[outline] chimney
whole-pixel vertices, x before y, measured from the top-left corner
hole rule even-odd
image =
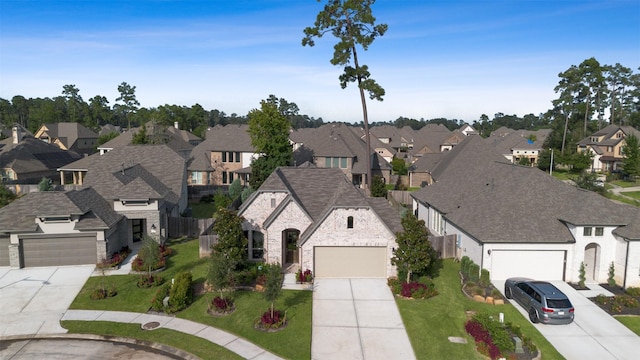
[[[12,136],[13,144],[19,144],[21,140],[22,135],[18,126],[17,125],[12,128]]]
[[[176,121],[174,123],[174,128],[179,130],[179,123],[180,122]]]

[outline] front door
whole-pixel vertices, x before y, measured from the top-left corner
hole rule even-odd
[[[293,229],[288,229],[284,231],[284,237],[283,241],[284,245],[284,263],[289,264],[298,263],[299,260],[297,242],[299,237],[300,231]]]
[[[131,220],[132,228],[132,232],[133,242],[140,242],[142,239],[144,235],[144,219],[133,219]]]

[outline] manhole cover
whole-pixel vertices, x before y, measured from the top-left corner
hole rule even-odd
[[[153,322],[149,322],[142,325],[142,329],[147,330],[152,330],[160,326],[160,323],[155,321]]]

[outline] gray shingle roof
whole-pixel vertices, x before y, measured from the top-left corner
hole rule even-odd
[[[315,225],[334,208],[347,207],[372,208],[392,232],[398,231],[399,215],[393,210],[385,199],[380,200],[367,198],[356,188],[349,181],[341,170],[332,168],[300,167],[282,167],[276,169],[255,193],[278,191],[287,192],[292,199],[298,203],[311,218]],[[251,201],[247,201],[239,211],[250,205]],[[307,232],[301,236],[302,240],[307,236]],[[313,224],[308,231],[312,231]]]
[[[19,177],[24,174],[42,172],[48,170],[54,171],[58,168],[78,160],[82,156],[72,151],[66,151],[61,149],[54,145],[46,143],[33,137],[27,136],[17,144],[12,143],[12,138],[5,139],[0,142],[3,146],[0,147],[0,168],[10,168],[17,173]]]
[[[154,140],[156,144],[162,143],[177,152],[189,152],[195,147],[189,143],[189,136],[184,133],[188,133],[188,132],[175,129],[176,128],[155,124],[150,121],[145,124],[148,137],[153,135],[152,134],[157,133]],[[133,135],[140,131],[141,127],[137,127],[122,133],[113,139],[99,146],[98,149],[112,149],[119,148],[124,146],[131,145],[133,139]]]
[[[106,229],[119,222],[123,215],[117,214],[105,200],[93,188],[86,188],[81,190],[73,190],[61,192],[36,192],[30,193],[20,198],[0,209],[0,232],[7,232],[11,231],[26,232],[37,231],[35,220],[36,216],[66,216],[73,215],[80,216],[80,220],[76,225],[76,230]]]
[[[84,181],[84,185],[91,186],[107,200],[122,199],[129,195],[133,198],[152,198],[163,197],[170,203],[176,204],[181,196],[186,177],[185,164],[185,159],[165,145],[129,145],[120,148],[116,148],[102,155],[95,154],[64,167],[63,170],[83,169],[87,171]],[[129,184],[133,179],[140,179],[135,184]],[[121,176],[124,168],[125,176]]]
[[[564,183],[535,168],[519,166],[494,159],[502,157],[496,153],[490,156],[495,150],[490,142],[484,141],[478,137],[472,137],[450,152],[453,156],[457,150],[458,155],[448,160],[448,166],[438,175],[436,184],[424,188],[412,194],[413,197],[438,209],[449,220],[477,239],[484,242],[549,243],[569,243],[575,241],[564,222],[576,225],[624,225],[631,221],[627,209],[595,193],[583,190]]]

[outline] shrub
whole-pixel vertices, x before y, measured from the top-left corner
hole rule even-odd
[[[389,278],[388,281],[388,285],[390,288],[392,292],[392,293],[397,295],[401,293],[402,291],[402,282],[397,278]]]
[[[97,268],[101,269],[106,268],[114,268],[119,266],[127,257],[131,252],[128,246],[124,246],[117,252],[113,253],[109,259],[104,259],[97,264]]]
[[[610,264],[608,271],[608,277],[607,281],[608,285],[612,287],[616,285],[616,282],[614,278],[615,276],[615,266],[613,260]]]
[[[625,293],[631,296],[639,297],[640,295],[640,287],[628,287],[625,291]]]
[[[469,266],[469,279],[472,281],[477,282],[479,281],[480,269],[479,265],[474,263],[471,263]]]
[[[474,338],[475,342],[478,347],[478,351],[482,351],[484,345],[486,347],[486,355],[492,359],[496,359],[500,357],[500,350],[493,342],[490,334],[479,322],[474,319],[468,321],[465,325],[465,331]]]
[[[163,277],[156,275],[146,276],[148,275],[141,275],[138,280],[137,285],[138,287],[142,288],[146,288],[158,286],[163,284],[165,282],[164,281]]]
[[[200,199],[200,203],[207,203],[209,204],[214,202],[214,198],[213,194],[209,194],[209,195],[202,196]]]
[[[168,296],[171,288],[171,283],[167,283],[157,290],[153,297],[151,301],[151,309],[155,311],[161,312],[164,311],[164,306],[163,302],[164,298]]]
[[[584,262],[582,262],[580,263],[579,272],[579,286],[580,288],[584,288],[585,287],[586,275],[585,265]]]
[[[491,337],[492,342],[498,347],[501,353],[509,353],[515,351],[515,345],[512,340],[508,331],[502,324],[498,322],[493,320],[490,316],[484,313],[478,313],[472,318],[481,324],[483,328],[487,330]]]
[[[213,298],[209,307],[211,309],[212,307],[216,309],[217,311],[224,312],[230,310],[233,306],[233,300],[229,298],[219,297],[221,296],[217,296]]]
[[[131,263],[133,272],[134,271],[140,272],[144,272],[148,270],[148,269],[145,265],[143,260],[140,257],[136,256],[136,257]],[[156,264],[151,267],[151,271],[157,270],[164,267],[166,263],[165,259],[161,258]]]
[[[170,290],[169,295],[169,312],[176,312],[182,310],[191,304],[193,295],[191,285],[192,287],[192,276],[190,272],[179,272],[176,276]]]
[[[463,256],[461,259],[460,263],[461,265],[461,270],[462,274],[466,277],[468,277],[469,273],[469,266],[471,262],[470,258],[467,256]]]
[[[598,294],[595,298],[595,302],[600,305],[606,305],[609,301],[609,297],[603,294]]]
[[[430,286],[419,282],[414,282],[409,283],[403,282],[401,285],[401,294],[403,297],[421,299],[429,298],[437,295],[437,291],[432,283]]]
[[[95,300],[99,300],[103,299],[117,295],[117,290],[116,292],[115,287],[111,286],[113,287],[105,288],[98,288],[93,291],[90,296],[91,299]]]
[[[286,315],[281,312],[282,311],[276,310],[271,311],[270,309],[264,312],[259,320],[259,327],[267,329],[276,329],[282,327],[286,322]]]
[[[623,295],[616,295],[614,298],[614,304],[619,304],[625,307],[634,308],[636,308],[640,305],[637,299],[629,295],[625,294]]]
[[[308,269],[306,269],[303,273],[301,269],[299,269],[296,274],[296,281],[299,282],[310,282],[313,280],[312,271]]]
[[[490,272],[486,269],[482,269],[480,275],[480,282],[481,286],[486,287],[490,285]]]
[[[491,296],[495,299],[502,299],[502,294],[499,290],[494,288],[494,289],[491,290]]]

